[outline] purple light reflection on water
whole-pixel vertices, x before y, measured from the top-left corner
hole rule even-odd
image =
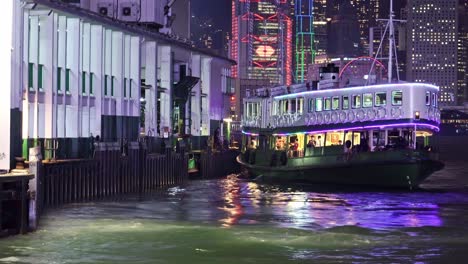
[[[407,228],[428,226],[433,227],[439,227],[444,224],[440,216],[440,209],[438,205],[425,197],[412,193],[403,194],[387,193],[364,193],[360,192],[339,194],[310,192],[292,189],[285,191],[280,190],[275,187],[259,185],[255,183],[247,183],[235,181],[226,186],[236,187],[236,192],[228,191],[227,201],[233,202],[227,207],[232,209],[231,216],[235,215],[235,221],[229,220],[227,225],[232,225],[244,223],[261,223],[266,220],[265,216],[267,215],[269,224],[274,223],[283,227],[305,229],[313,229],[330,228],[342,226],[353,226],[379,230],[398,228]],[[223,219],[222,223],[226,224],[226,219]]]

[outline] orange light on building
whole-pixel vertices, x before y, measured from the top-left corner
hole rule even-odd
[[[275,52],[275,50],[272,46],[266,45],[260,45],[255,51],[258,56],[263,57],[268,57],[272,56]]]

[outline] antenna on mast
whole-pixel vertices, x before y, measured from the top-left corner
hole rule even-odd
[[[393,60],[393,55],[394,35],[394,30],[393,19],[394,15],[393,10],[393,0],[390,0],[390,9],[388,25],[389,23],[389,50],[388,71],[388,81],[390,84],[392,80]]]
[[[387,68],[388,76],[388,83],[392,83],[393,73],[393,57],[395,56],[397,72],[397,77],[399,82],[398,64],[397,57],[397,51],[394,34],[395,34],[394,22],[406,22],[406,20],[402,20],[394,19],[393,4],[393,0],[389,0],[390,2],[390,6],[389,19],[377,19],[377,21],[387,21],[384,32],[377,51],[374,58],[377,59],[380,52],[384,53],[382,47],[387,31],[389,36],[389,41],[388,70]],[[375,65],[375,60],[374,60],[372,64],[371,68],[369,72],[369,76],[370,76]],[[367,80],[366,85],[367,85],[369,80]]]

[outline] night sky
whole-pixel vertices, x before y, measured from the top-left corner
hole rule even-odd
[[[209,17],[213,19],[213,23],[217,26],[215,27],[225,30],[230,30],[231,26],[231,0],[192,0],[191,3],[192,10],[192,14],[195,14],[196,16]]]

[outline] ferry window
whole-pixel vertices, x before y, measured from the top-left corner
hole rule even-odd
[[[342,109],[349,109],[349,97],[347,96],[343,96],[342,99]]]
[[[273,101],[272,106],[271,110],[272,108],[272,115],[277,115],[277,101]]]
[[[426,91],[426,99],[425,97],[426,105],[428,105],[428,107],[431,103],[430,97],[431,95],[429,91]]]
[[[385,106],[386,104],[386,94],[387,96],[386,92],[379,92],[375,94],[375,106]]]
[[[315,101],[315,109],[318,113],[319,112],[323,110],[323,98],[316,98]]]
[[[304,103],[304,98],[299,98],[298,101],[298,113],[301,114],[303,113]]]
[[[296,113],[297,109],[297,101],[296,101],[297,99],[295,98],[293,99],[291,99],[290,102],[290,107],[289,112],[292,113]]]
[[[361,95],[353,95],[352,98],[352,108],[360,108],[361,106]]]
[[[392,91],[392,105],[402,105],[402,95],[403,95],[402,91]]]
[[[309,98],[308,108],[308,112],[311,113],[314,111],[313,104],[314,100],[312,97],[310,100]]]
[[[252,116],[257,116],[257,104],[256,103],[252,103]]]
[[[331,98],[329,97],[327,97],[323,100],[325,100],[324,106],[324,110],[328,111],[329,110],[331,109]]]
[[[333,97],[332,100],[332,110],[338,110],[339,108],[339,97]]]
[[[367,93],[363,94],[363,106],[364,108],[368,108],[373,106],[373,94],[371,93]]]
[[[435,108],[437,100],[436,99],[436,94],[434,93],[432,93],[432,106],[434,106]]]

